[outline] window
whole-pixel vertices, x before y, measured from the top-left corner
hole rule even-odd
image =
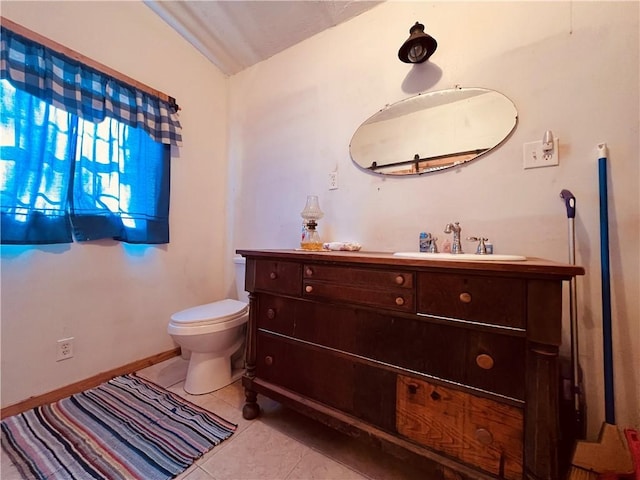
[[[0,75],[0,235],[3,244],[44,244],[112,238],[129,243],[167,243],[169,239],[168,225],[170,161],[170,145],[181,145],[181,131],[174,99],[167,101],[127,84],[12,31],[2,25]]]
[[[168,243],[169,185],[170,146],[155,142],[146,132],[125,125],[109,117],[99,124],[79,119],[71,204],[71,217],[76,239],[81,240],[110,237],[130,243]]]
[[[0,126],[0,206],[2,243],[19,244],[67,243],[72,241],[72,234],[79,241],[111,238],[131,243],[168,243],[168,231],[170,146],[155,142],[146,132],[108,117],[99,123],[90,122],[68,113],[15,88],[5,79],[0,84],[2,119]]]

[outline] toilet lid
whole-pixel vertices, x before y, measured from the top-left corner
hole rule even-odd
[[[190,308],[176,313],[171,316],[171,322],[182,325],[213,324],[227,321],[245,314],[248,310],[249,306],[244,302],[231,299],[223,300]]]

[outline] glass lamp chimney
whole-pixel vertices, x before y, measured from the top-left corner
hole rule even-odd
[[[322,242],[316,229],[318,220],[324,215],[320,208],[318,197],[317,195],[307,195],[306,205],[301,213],[301,215],[304,220],[304,231],[301,243],[301,248],[304,250],[308,250],[317,251],[322,250]]]

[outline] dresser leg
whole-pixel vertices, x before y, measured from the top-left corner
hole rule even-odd
[[[528,342],[527,363],[526,402],[525,444],[524,453],[526,480],[554,480],[560,478],[558,452],[557,446],[560,435],[559,428],[558,401],[558,347]]]
[[[257,418],[260,413],[260,407],[257,401],[257,393],[245,387],[245,396],[246,402],[242,409],[243,418],[247,420],[251,420]]]

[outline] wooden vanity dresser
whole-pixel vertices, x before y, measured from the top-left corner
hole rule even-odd
[[[357,252],[305,252],[290,250],[238,250],[246,259],[246,289],[250,294],[250,317],[248,331],[247,370],[243,380],[247,400],[242,413],[247,420],[258,416],[257,394],[263,394],[346,433],[367,437],[391,453],[425,463],[425,479],[559,479],[563,459],[559,453],[563,433],[560,428],[558,349],[561,343],[563,282],[584,273],[583,268],[536,259],[518,262],[431,261],[396,257],[387,253]]]

